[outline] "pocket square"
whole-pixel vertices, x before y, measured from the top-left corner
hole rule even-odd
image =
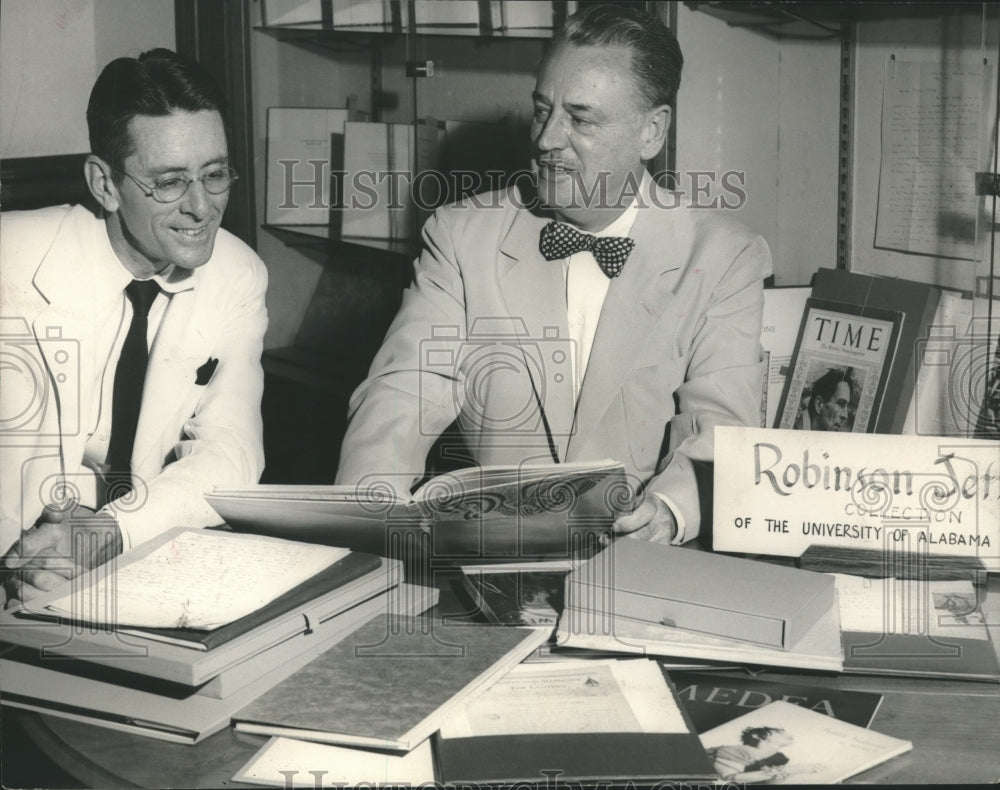
[[[196,370],[196,385],[203,386],[209,383],[213,376],[218,365],[218,359],[209,357],[209,359]]]

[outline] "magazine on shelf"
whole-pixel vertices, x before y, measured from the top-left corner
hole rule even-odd
[[[942,291],[933,285],[894,277],[877,276],[838,269],[820,268],[814,276],[812,294],[814,298],[858,306],[867,315],[875,315],[878,310],[889,310],[903,315],[894,359],[891,364],[882,399],[884,404],[870,433],[902,434],[908,407],[913,395],[915,384],[924,359],[920,351],[920,338],[927,337],[929,327],[933,324]]]
[[[904,316],[902,312],[826,300],[811,297],[807,302],[782,400],[778,410],[777,428],[850,432],[874,432],[881,408],[905,408],[906,404],[882,404]]]

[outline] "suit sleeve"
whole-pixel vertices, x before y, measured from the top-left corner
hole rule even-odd
[[[214,306],[227,315],[211,355],[219,361],[190,419],[184,424],[182,436],[173,449],[173,458],[156,477],[148,481],[141,507],[111,503],[105,508],[115,516],[122,530],[124,549],[139,544],[174,526],[208,526],[223,523],[204,498],[204,493],[214,487],[243,487],[257,483],[264,465],[261,407],[263,376],[261,361],[263,337],[268,322],[265,301],[267,276],[264,264],[247,250],[249,265],[241,268],[242,274],[227,284],[226,297]]]
[[[698,536],[702,516],[693,461],[713,461],[714,430],[717,425],[758,425],[763,369],[760,346],[763,300],[762,281],[771,271],[770,251],[762,238],[754,236],[736,254],[713,290],[693,338],[685,380],[675,393],[678,409],[671,422],[668,452],[658,466],[659,472],[646,485],[647,490],[668,497],[685,527],[684,541]]]
[[[341,484],[388,484],[398,495],[406,496],[415,481],[423,476],[427,454],[437,438],[453,422],[461,409],[464,390],[455,352],[466,335],[466,310],[462,274],[456,257],[447,209],[439,209],[426,223],[423,230],[423,250],[414,267],[414,283],[404,292],[402,303],[365,380],[354,393],[349,404],[348,425],[342,446],[336,483]]]

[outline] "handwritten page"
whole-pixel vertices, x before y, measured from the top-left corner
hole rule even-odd
[[[975,174],[980,158],[980,136],[986,66],[947,67],[939,63],[904,62],[892,59],[887,65],[884,83],[882,123],[882,151],[875,240],[875,247],[970,260],[975,257],[975,235],[978,200],[975,193]]]
[[[984,616],[979,606],[975,589],[969,580],[934,581],[906,580],[891,578],[868,578],[834,573],[841,613],[842,630],[884,634],[924,634],[972,639],[988,639]]]
[[[176,628],[213,629],[250,614],[347,555],[348,549],[285,541],[272,538],[193,530],[181,533],[144,557],[128,564],[108,563],[109,572],[94,572],[89,584],[49,603],[49,611],[93,623],[158,628]]]
[[[521,664],[475,699],[441,728],[441,737],[448,738],[517,734],[587,733],[591,732],[682,733],[687,731],[682,714],[656,663],[645,659],[618,661],[593,661],[567,666],[563,664]]]

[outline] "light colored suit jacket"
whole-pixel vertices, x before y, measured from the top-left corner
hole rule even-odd
[[[715,425],[758,425],[762,371],[760,344],[763,278],[770,273],[770,254],[763,239],[716,212],[677,206],[675,196],[659,190],[642,198],[630,236],[637,242],[622,274],[610,282],[576,407],[568,362],[563,352],[569,337],[563,266],[542,258],[538,234],[548,219],[523,209],[514,192],[480,196],[478,208],[469,201],[439,209],[424,227],[424,251],[415,265],[415,278],[366,379],[353,395],[337,481],[351,484],[377,477],[393,478],[403,491],[423,471],[426,455],[435,438],[457,417],[473,458],[482,465],[530,461],[620,460],[638,485],[667,496],[686,524],[685,539],[698,533],[700,506],[692,460],[712,461]]]
[[[233,236],[220,229],[211,260],[191,274],[193,287],[172,295],[152,345],[132,458],[136,492],[108,506],[121,524],[125,549],[174,526],[206,526],[222,522],[202,496],[215,485],[241,486],[257,482],[263,466],[261,400],[263,381],[260,357],[267,320],[265,304],[266,269],[254,252]],[[0,215],[0,346],[4,365],[0,382],[0,551],[5,551],[48,505],[76,495],[79,480],[94,473],[81,467],[88,435],[87,423],[100,396],[100,377],[113,374],[95,348],[95,315],[106,315],[112,299],[121,300],[121,293],[99,293],[92,275],[96,256],[109,254],[110,246],[104,222],[82,207],[61,207]],[[211,358],[219,360],[210,380],[199,382],[197,372]]]

